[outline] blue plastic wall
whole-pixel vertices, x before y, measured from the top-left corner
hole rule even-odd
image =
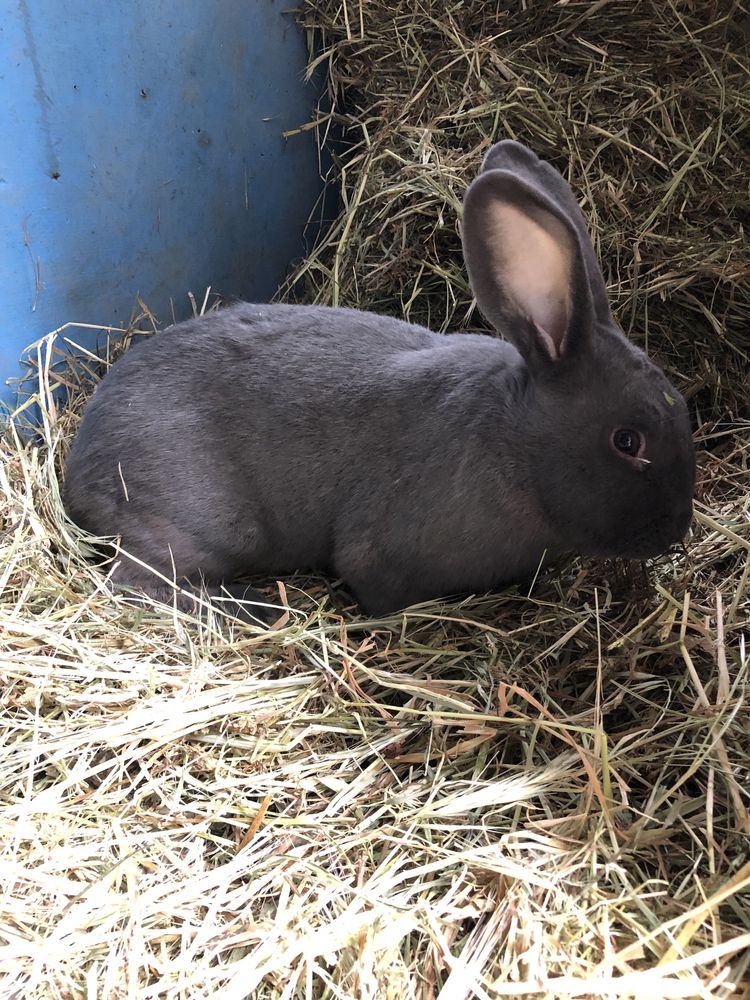
[[[138,293],[162,322],[189,314],[188,289],[201,301],[207,285],[227,296],[267,301],[302,248],[302,229],[321,189],[315,146],[309,131],[285,140],[281,133],[309,122],[318,94],[303,81],[307,45],[284,0],[130,0],[126,3],[95,3],[90,0],[0,0],[0,398],[9,403],[14,395],[4,381],[18,374],[22,348],[68,321],[102,324],[127,322]]]

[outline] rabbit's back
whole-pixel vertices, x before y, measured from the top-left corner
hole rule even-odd
[[[456,470],[466,458],[461,440],[468,422],[480,422],[485,398],[492,409],[499,405],[496,380],[506,380],[519,356],[510,345],[489,336],[466,334],[443,336],[400,321],[351,310],[304,306],[241,304],[168,329],[131,349],[112,367],[89,404],[66,467],[66,504],[74,519],[96,535],[122,535],[124,546],[148,562],[165,540],[176,563],[198,548],[202,570],[222,576],[250,565],[264,572],[279,572],[301,566],[330,566],[341,522],[382,516],[395,488],[436,516],[448,488],[439,469]]]

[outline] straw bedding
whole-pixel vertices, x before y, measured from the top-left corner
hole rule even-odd
[[[748,369],[750,303],[747,10],[732,2],[605,2],[517,3],[444,0],[306,0],[298,14],[318,44],[310,63],[326,80],[332,103],[320,109],[316,129],[341,196],[330,227],[296,269],[283,295],[407,316],[437,328],[486,328],[471,303],[456,229],[464,188],[492,140],[507,134],[526,142],[569,174],[591,223],[618,316],[626,330],[664,364],[692,404],[700,466],[696,521],[688,544],[648,566],[574,560],[539,577],[532,589],[426,606],[380,621],[363,621],[334,582],[300,577],[284,581],[293,612],[274,633],[254,632],[217,614],[204,626],[162,606],[127,606],[81,556],[81,535],[64,519],[57,484],[67,444],[100,369],[90,358],[70,366],[55,349],[70,327],[32,353],[43,425],[33,445],[7,432],[0,447],[0,661],[3,673],[0,772],[0,995],[20,998],[274,998],[737,997],[750,995],[750,728],[746,639],[750,617],[750,459]],[[62,408],[49,391],[63,381],[73,402]]]

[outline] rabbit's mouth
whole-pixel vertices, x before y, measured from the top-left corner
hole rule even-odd
[[[584,554],[601,558],[617,558],[633,560],[645,560],[657,558],[674,546],[683,542],[692,522],[693,510],[691,499],[680,512],[672,511],[640,525],[639,531],[623,534],[621,521],[602,534],[596,544],[590,537],[588,546],[582,549]]]
[[[665,518],[659,523],[653,524],[644,532],[643,536],[629,539],[617,555],[633,560],[645,560],[657,558],[672,548],[684,542],[692,521],[693,510],[691,502],[688,511],[678,518]]]

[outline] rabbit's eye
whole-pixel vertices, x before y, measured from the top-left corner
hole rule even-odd
[[[642,446],[642,438],[639,432],[629,429],[622,428],[614,431],[612,438],[612,442],[616,450],[623,454],[633,457],[637,456],[641,450]]]

